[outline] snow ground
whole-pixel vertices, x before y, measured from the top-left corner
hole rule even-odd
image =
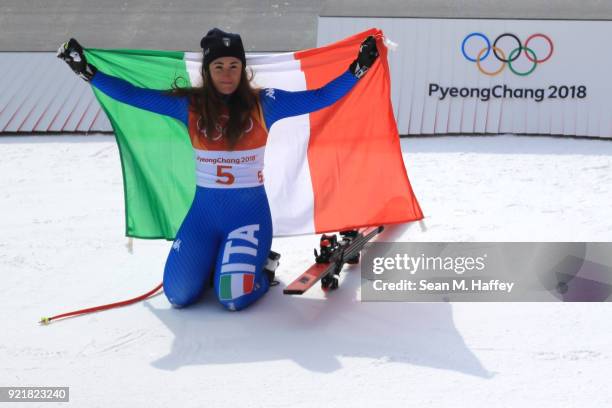
[[[70,403],[43,405],[85,407],[237,407],[329,407],[464,406],[536,406],[540,407],[611,406],[612,394],[607,385],[612,364],[611,303],[360,303],[359,298],[359,268],[353,267],[343,274],[341,289],[325,297],[317,287],[303,297],[282,296],[282,287],[309,265],[318,237],[310,236],[276,239],[273,247],[283,255],[278,273],[281,283],[253,307],[238,313],[225,312],[208,294],[196,306],[181,310],[171,309],[163,295],[133,306],[40,326],[39,317],[129,298],[147,291],[159,283],[170,242],[136,240],[133,254],[128,253],[123,235],[123,193],[118,152],[112,136],[0,137],[0,270],[2,278],[0,353],[0,386],[70,386]],[[426,231],[417,224],[386,230],[382,239],[413,241],[611,241],[612,230],[612,141],[503,136],[495,137],[446,137],[402,139],[410,180],[427,217]]]

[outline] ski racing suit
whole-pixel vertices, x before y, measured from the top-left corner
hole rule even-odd
[[[228,310],[240,310],[253,303],[268,291],[270,284],[264,270],[273,237],[271,214],[263,182],[264,153],[269,129],[280,119],[309,113],[331,105],[349,92],[358,80],[349,70],[319,89],[293,92],[270,88],[259,91],[259,106],[251,112],[249,125],[234,147],[230,149],[223,135],[225,123],[216,124],[216,134],[206,137],[206,130],[201,124],[199,114],[190,109],[188,97],[173,96],[159,90],[139,88],[124,80],[97,71],[90,83],[112,98],[132,106],[174,118],[186,126],[193,146],[196,168],[196,191],[192,204],[177,233],[165,265],[163,280],[164,291],[170,303],[175,307],[184,307],[196,302],[210,281],[210,273],[214,273],[214,289],[219,302]],[[220,122],[227,122],[227,114],[221,114]]]

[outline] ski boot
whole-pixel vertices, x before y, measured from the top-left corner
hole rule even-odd
[[[275,286],[279,284],[279,281],[275,280],[275,272],[279,265],[280,254],[275,252],[271,250],[269,253],[266,263],[264,266],[263,270],[267,277],[269,281],[269,286]]]

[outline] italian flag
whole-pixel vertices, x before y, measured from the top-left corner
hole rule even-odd
[[[219,296],[220,300],[231,300],[250,293],[253,291],[255,274],[249,273],[225,273],[220,276],[219,289],[220,287]]]
[[[247,65],[253,72],[255,86],[263,88],[278,88],[292,91],[319,88],[345,71],[356,56],[361,42],[370,34],[377,38],[380,58],[349,94],[332,106],[313,113],[281,120],[270,129],[265,160],[265,186],[270,203],[275,236],[336,231],[366,226],[400,223],[422,219],[423,215],[413,192],[404,166],[396,124],[390,100],[390,76],[382,30],[371,29],[327,46],[290,53],[267,55],[247,55]],[[173,239],[193,199],[195,188],[195,167],[192,149],[186,127],[177,120],[143,110],[115,101],[94,88],[96,96],[111,122],[118,142],[123,170],[126,217],[126,235],[132,237]],[[201,53],[145,50],[126,50],[86,49],[87,60],[107,74],[125,79],[137,86],[154,89],[169,89],[175,81],[182,86],[196,86],[201,84]]]

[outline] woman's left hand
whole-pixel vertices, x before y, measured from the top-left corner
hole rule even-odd
[[[377,58],[378,58],[379,54],[377,49],[376,40],[373,36],[369,36],[361,43],[357,59],[352,62],[349,68],[351,72],[358,78],[362,77],[374,63]]]

